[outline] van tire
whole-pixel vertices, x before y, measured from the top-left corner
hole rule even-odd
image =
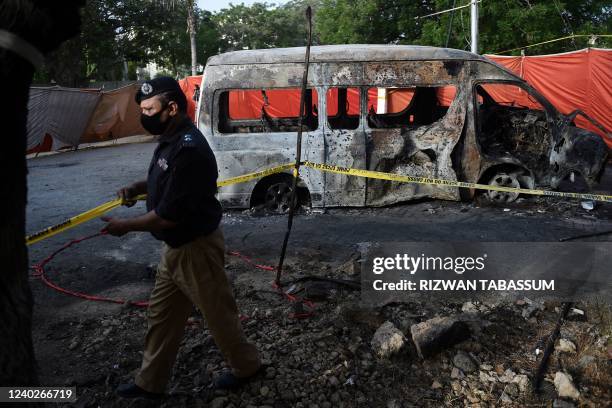
[[[251,197],[251,208],[260,208],[269,213],[278,214],[284,214],[288,212],[290,207],[291,194],[293,185],[293,179],[291,175],[285,174],[276,174],[263,179],[256,185]],[[310,196],[307,188],[297,186],[296,208],[305,204],[309,204]]]
[[[480,183],[495,186],[515,188],[534,189],[534,181],[529,171],[519,166],[509,165],[502,165],[489,169],[481,179]],[[482,194],[487,201],[500,204],[514,202],[521,194],[517,192],[504,192],[492,190],[487,190]]]

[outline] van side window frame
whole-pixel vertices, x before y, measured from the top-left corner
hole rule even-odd
[[[323,94],[325,99],[325,117],[324,124],[326,129],[331,130],[342,130],[355,131],[363,129],[363,87],[356,85],[344,85],[340,86],[336,85],[330,85],[328,86],[324,86],[320,88],[321,90],[320,94]],[[327,98],[330,90],[335,89],[343,89],[341,88],[347,89],[347,101],[348,99],[348,88],[358,89],[359,93],[359,103],[358,112],[357,119],[358,117],[358,122],[357,126],[353,128],[345,127],[333,127],[329,121],[328,108],[329,110],[329,102]],[[319,108],[319,116],[321,116],[321,111]],[[338,112],[340,110],[338,104]]]
[[[227,119],[229,120],[229,107],[222,103],[222,98],[225,93],[227,96],[227,105],[229,105],[229,91],[260,91],[295,89],[292,87],[277,88],[218,88],[213,91],[213,108],[211,111],[211,120],[212,124],[211,129],[213,136],[218,137],[224,137],[228,135],[247,135],[264,134],[287,133],[295,132],[296,130],[269,131],[255,132],[223,132],[220,128],[221,120],[220,116],[224,108],[226,108]],[[304,132],[316,132],[321,128],[322,124],[320,108],[320,89],[316,86],[312,86],[306,89],[317,92],[316,104],[314,100],[312,105],[316,105],[318,114],[313,116],[317,119],[317,127],[314,129],[305,129]]]
[[[403,84],[393,87],[384,87],[372,85],[368,85],[362,86],[363,91],[362,92],[362,112],[365,129],[369,130],[394,129],[414,129],[423,126],[430,126],[444,119],[453,105],[457,100],[457,96],[459,95],[460,83],[433,83],[431,84]],[[395,88],[400,89],[415,88],[439,88],[448,87],[451,86],[455,88],[455,96],[444,115],[429,124],[417,125],[410,126],[372,127],[370,126],[368,118],[369,114],[368,99],[368,90],[372,88],[380,88],[391,89]],[[393,113],[392,115],[398,115],[405,111],[414,107],[414,96],[406,107],[400,112]]]

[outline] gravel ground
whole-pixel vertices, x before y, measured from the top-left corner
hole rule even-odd
[[[565,323],[561,338],[573,343],[577,351],[555,351],[544,382],[544,394],[534,396],[529,387],[537,360],[536,352],[556,322],[559,304],[522,301],[463,304],[448,302],[417,302],[387,306],[372,311],[358,305],[359,293],[342,286],[319,288],[305,282],[296,287],[306,293],[320,292],[313,316],[303,320],[290,317],[306,305],[287,301],[271,291],[272,272],[257,269],[235,256],[227,256],[227,272],[233,280],[247,335],[257,344],[269,366],[257,379],[235,393],[211,392],[208,388],[210,377],[225,365],[197,311],[191,319],[166,398],[153,406],[234,407],[261,406],[337,407],[370,406],[394,407],[413,406],[539,406],[606,405],[610,403],[610,304],[578,304],[588,317]],[[453,241],[557,241],[560,237],[612,229],[612,205],[600,205],[593,211],[584,211],[577,202],[530,198],[502,207],[473,203],[423,201],[384,208],[302,210],[295,220],[287,258],[286,279],[312,275],[357,280],[358,242]],[[77,385],[79,398],[77,406],[150,406],[144,402],[130,403],[117,399],[112,392],[118,383],[129,380],[139,365],[146,321],[144,311],[137,307],[87,301],[58,293],[31,279],[35,298],[34,335],[42,382],[47,385]],[[29,196],[27,231],[33,232],[112,199],[117,188],[144,177],[155,144],[143,143],[65,153],[29,160]],[[146,300],[153,283],[152,267],[158,260],[160,244],[149,235],[133,233],[120,238],[102,237],[86,241],[62,253],[48,267],[48,277],[65,287],[97,295],[132,300]],[[228,250],[237,251],[264,264],[276,265],[286,223],[285,216],[263,216],[247,211],[227,211],[222,224]],[[410,339],[410,327],[435,317],[464,316],[470,314],[470,338],[425,360],[419,358]],[[104,224],[95,220],[31,246],[30,262],[39,261],[68,240],[97,232]],[[404,345],[391,357],[379,358],[371,342],[378,328],[388,320],[405,337]],[[561,398],[555,384],[567,385],[564,374],[579,394]],[[143,203],[134,207],[115,209],[112,215],[127,216],[143,213]],[[599,189],[612,192],[609,170]],[[610,240],[609,235],[590,240]]]

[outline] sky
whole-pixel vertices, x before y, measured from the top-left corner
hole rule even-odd
[[[256,2],[264,2],[277,4],[283,4],[288,0],[199,0],[197,1],[199,8],[210,11],[218,11],[223,8],[228,8],[230,2],[236,5],[242,3],[246,5],[250,5]]]

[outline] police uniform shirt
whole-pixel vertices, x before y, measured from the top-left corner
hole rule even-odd
[[[161,218],[177,223],[175,227],[151,233],[158,239],[175,248],[187,243],[198,237],[212,233],[219,225],[222,215],[221,205],[215,196],[217,189],[216,185],[218,172],[215,157],[205,138],[189,119],[184,119],[173,133],[162,135],[149,167],[147,183],[147,211],[154,210]]]

